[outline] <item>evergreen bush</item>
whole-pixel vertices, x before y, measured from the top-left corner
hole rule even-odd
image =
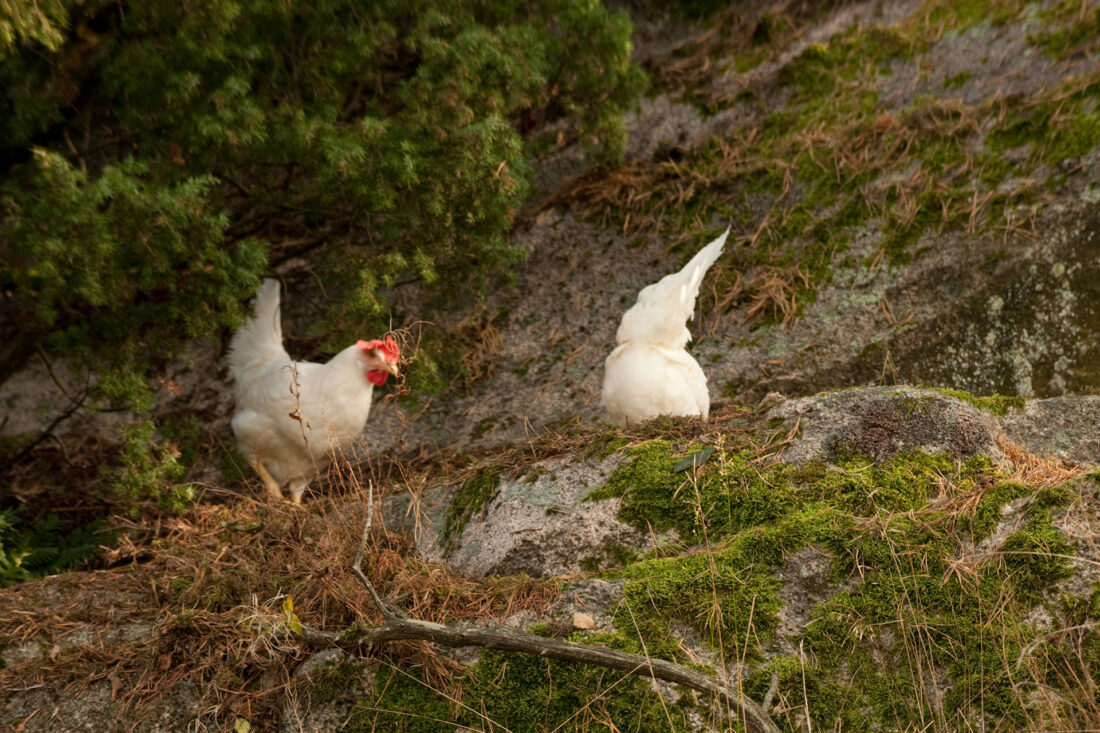
[[[147,406],[149,372],[187,338],[235,325],[269,263],[308,250],[333,291],[347,293],[330,322],[333,343],[386,323],[385,288],[412,277],[440,289],[444,282],[478,282],[501,273],[520,256],[505,240],[516,212],[528,192],[541,123],[558,120],[600,155],[615,157],[625,142],[620,116],[640,92],[642,73],[630,63],[630,22],[593,0],[549,0],[521,3],[498,0],[319,0],[310,4],[264,0],[125,3],[100,0],[10,0],[0,26],[0,257],[0,281],[7,301],[1,321],[0,381],[38,348],[59,351],[102,373],[107,398]]]

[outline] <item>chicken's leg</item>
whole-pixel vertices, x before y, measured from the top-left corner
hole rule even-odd
[[[309,479],[302,477],[291,480],[288,487],[290,491],[292,504],[302,504],[302,497],[309,483]]]
[[[280,485],[266,469],[259,459],[250,464],[263,481],[268,497],[279,502],[283,499],[283,495]]]

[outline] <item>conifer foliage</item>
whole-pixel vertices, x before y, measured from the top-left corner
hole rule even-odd
[[[0,381],[38,348],[63,352],[100,372],[108,399],[146,405],[146,379],[157,358],[172,353],[184,339],[236,324],[269,262],[305,252],[349,294],[339,313],[360,328],[386,314],[384,288],[410,276],[439,287],[441,271],[480,278],[497,274],[517,257],[504,238],[529,188],[532,166],[546,121],[611,158],[623,149],[621,115],[641,91],[641,72],[630,64],[630,21],[593,0],[403,0],[287,2],[283,0],[147,0],[137,3],[101,0],[3,0],[0,27],[0,281],[4,306],[0,321]]]

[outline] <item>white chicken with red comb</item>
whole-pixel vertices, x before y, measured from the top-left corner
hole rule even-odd
[[[232,338],[228,359],[236,384],[236,410],[231,424],[241,453],[263,481],[267,495],[274,499],[283,499],[282,487],[287,484],[292,502],[300,503],[305,490],[319,471],[329,465],[335,454],[348,448],[360,436],[369,414],[374,386],[384,384],[390,375],[397,375],[400,352],[394,339],[358,341],[323,364],[293,361],[283,347],[278,281],[266,278],[258,292],[252,318]]]
[[[606,359],[601,403],[614,423],[624,426],[648,420],[661,415],[678,416],[708,416],[710,403],[706,377],[698,363],[684,348],[692,337],[685,323],[692,318],[702,278],[721,253],[729,231],[725,232],[697,253],[684,268],[641,290],[635,304],[624,314],[616,336],[617,346]]]

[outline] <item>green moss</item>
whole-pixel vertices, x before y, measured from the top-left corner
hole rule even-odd
[[[1036,634],[1022,619],[1053,583],[1067,576],[1066,560],[1057,556],[1072,551],[1064,537],[1050,522],[1050,514],[1074,494],[1065,486],[1036,492],[1028,510],[1025,526],[1008,538],[1001,549],[1004,562],[985,562],[971,566],[958,564],[961,538],[953,532],[956,516],[941,512],[876,514],[875,524],[846,537],[844,531],[828,544],[844,577],[858,576],[861,581],[818,605],[812,622],[798,641],[807,658],[773,662],[783,695],[806,696],[818,726],[845,729],[855,724],[855,711],[872,711],[879,725],[890,729],[899,721],[939,720],[949,730],[961,725],[978,709],[981,715],[1010,729],[1025,726],[1027,697],[1018,693],[1021,670],[1012,663]],[[1001,482],[985,494],[972,527],[984,536],[997,522],[991,515],[1004,502],[1031,492],[1027,487]],[[925,693],[924,669],[941,669],[952,682],[938,713]],[[770,684],[770,669],[750,680],[750,690]],[[958,490],[969,493],[975,487],[959,484],[962,475],[953,477]],[[976,462],[970,469],[989,471]]]
[[[1005,563],[1012,573],[1011,579],[1020,595],[1037,597],[1054,582],[1068,577],[1072,574],[1068,560],[1072,555],[1074,548],[1061,531],[1046,522],[1038,522],[1014,533],[1006,539],[999,552],[1004,556]]]
[[[995,154],[1023,148],[1029,149],[1028,159],[1032,163],[1042,163],[1052,167],[1068,160],[1082,157],[1100,143],[1100,112],[1096,110],[1097,99],[1100,94],[1100,80],[1093,78],[1084,81],[1070,80],[1047,101],[1040,101],[1021,106],[993,127],[987,136],[987,147]]]
[[[688,625],[713,647],[742,657],[757,658],[758,641],[771,639],[777,627],[780,604],[777,593],[780,584],[773,574],[783,556],[784,528],[772,529],[758,528],[741,534],[725,546],[713,552],[647,560],[628,567],[620,574],[628,580],[624,586],[624,604],[615,614],[616,627],[645,639],[650,654],[678,659],[682,653],[672,635],[671,622],[678,621]],[[744,649],[747,634],[753,641]]]
[[[1005,481],[998,481],[979,501],[972,515],[964,516],[959,519],[959,529],[968,535],[972,542],[976,544],[989,537],[1003,518],[1001,508],[1013,501],[1030,494],[1034,491],[1029,487],[1018,483]]]
[[[971,77],[971,72],[966,70],[962,70],[946,78],[943,83],[943,89],[962,88]]]
[[[589,441],[584,451],[585,458],[594,458],[599,460],[603,460],[623,449],[629,442],[629,440],[613,431],[606,431],[595,436]]]
[[[965,712],[974,690],[982,690],[981,711],[995,720],[1007,717],[1018,726],[1022,709],[1012,691],[1012,676],[1000,655],[1017,655],[1027,629],[1003,619],[996,627],[988,621],[997,618],[1004,606],[1000,580],[991,574],[965,586],[952,576],[945,581],[920,573],[881,572],[869,567],[866,581],[856,588],[841,592],[821,605],[803,638],[802,647],[812,661],[807,677],[834,680],[842,665],[851,685],[846,690],[828,689],[824,705],[819,705],[820,714],[833,715],[814,722],[830,727],[847,720],[842,711],[869,709],[877,721],[928,720],[935,718],[919,669],[945,669],[954,683],[945,700],[944,710]],[[903,555],[890,555],[904,565],[908,559]],[[952,730],[961,721],[953,721],[947,728]]]
[[[672,457],[673,450],[671,444],[666,441],[656,440],[627,450],[627,454],[631,459],[614,470],[603,486],[587,496],[584,500],[591,501],[621,497],[628,493],[632,488],[642,486],[661,486],[667,489],[677,482],[678,478],[672,474],[672,469],[676,462]]]
[[[1061,59],[1072,53],[1078,53],[1095,44],[1100,35],[1100,13],[1095,6],[1089,7],[1076,0],[1061,0],[1045,7],[1040,13],[1041,27],[1028,37],[1029,42],[1042,48],[1048,55],[1056,59]]]
[[[1074,550],[1050,518],[1077,493],[1067,486],[1039,490],[1000,478],[988,458],[978,457],[957,466],[949,457],[913,452],[878,465],[859,455],[838,455],[833,465],[814,463],[800,467],[756,465],[742,446],[719,444],[719,451],[693,479],[670,473],[678,457],[670,442],[656,441],[631,450],[631,461],[620,466],[600,491],[623,498],[620,518],[653,531],[674,530],[682,540],[708,549],[675,557],[651,557],[612,573],[625,580],[624,602],[615,615],[615,626],[645,640],[651,654],[677,659],[682,652],[674,634],[676,621],[688,625],[708,644],[737,659],[762,660],[761,647],[776,633],[780,608],[778,574],[790,557],[809,545],[833,558],[828,580],[841,590],[817,606],[806,632],[791,641],[804,647],[806,659],[779,658],[750,678],[748,688],[760,694],[770,686],[773,670],[785,699],[806,700],[817,725],[845,729],[871,720],[879,727],[893,730],[899,720],[924,721],[955,714],[946,727],[956,727],[974,711],[976,690],[982,691],[982,714],[1013,729],[1027,722],[1026,697],[1018,693],[1020,672],[1005,663],[1034,639],[1035,631],[1024,621],[1029,611],[1070,569],[1064,557]],[[999,559],[960,565],[966,547],[987,538],[1002,519],[1001,506],[1028,496],[1023,523],[999,548]],[[940,668],[952,682],[949,705],[937,712],[925,693],[923,670]]]
[[[877,465],[869,459],[856,455],[840,456],[835,461],[837,469],[825,470],[817,480],[808,484],[804,490],[814,490],[818,500],[828,502],[858,516],[870,516],[880,512],[906,512],[922,507],[936,494],[941,477],[957,474],[948,456],[913,452],[896,455],[889,463]],[[958,475],[957,481],[964,486],[972,483],[973,477],[967,473]]]
[[[779,517],[791,507],[790,486],[780,478],[773,479],[754,469],[748,452],[733,453],[722,451],[696,472],[674,472],[682,458],[699,450],[699,446],[690,447],[682,453],[676,453],[667,441],[657,440],[629,450],[631,460],[619,466],[608,478],[604,485],[589,495],[588,500],[622,497],[619,518],[643,530],[652,529],[659,532],[675,530],[683,541],[702,542],[706,536],[713,540],[727,537],[743,528],[755,526]]]
[[[932,0],[925,3],[926,12],[915,14],[925,27],[942,27],[955,32],[960,32],[986,22],[993,26],[1003,25],[1017,17],[1026,3],[1016,0]]]
[[[563,731],[623,730],[677,733],[691,730],[685,710],[662,702],[648,681],[597,667],[483,649],[478,662],[459,680],[460,689],[434,689],[419,677],[386,668],[379,669],[373,700],[361,702],[344,730],[354,733],[383,730],[404,733],[432,733],[457,724],[480,730],[490,721],[492,729],[538,732]],[[642,649],[622,634],[575,635],[570,640],[615,647],[641,654]],[[476,706],[457,704],[451,700],[477,700]]]
[[[169,591],[174,596],[179,594],[191,587],[194,581],[193,578],[187,577],[174,577],[169,584]]]
[[[377,667],[375,682],[375,692],[372,700],[359,704],[353,712],[344,729],[348,733],[364,733],[376,731],[391,731],[395,733],[436,733],[448,723],[457,722],[456,706],[443,691],[438,691],[420,678],[396,667]]]
[[[486,715],[495,722],[516,731],[588,731],[595,723],[600,729],[609,724],[611,730],[683,731],[689,729],[684,711],[663,707],[645,680],[590,666],[486,651],[475,669],[476,681],[466,690],[486,702]],[[578,636],[588,643],[602,643],[639,652],[621,635]],[[615,694],[606,694],[614,686]]]
[[[471,518],[482,511],[495,496],[500,479],[499,473],[494,468],[482,468],[463,483],[452,500],[446,516],[442,537],[443,541],[449,543],[459,536]]]
[[[812,696],[820,717],[814,721],[825,727],[850,725],[852,710],[870,709],[880,724],[900,720],[932,720],[936,715],[926,695],[921,669],[942,668],[953,682],[942,709],[965,716],[976,692],[980,689],[982,714],[1017,728],[1024,720],[1023,697],[1014,693],[1012,669],[1003,660],[1014,658],[1033,633],[1009,609],[1016,600],[1006,595],[1005,575],[994,563],[981,568],[975,576],[951,572],[952,543],[947,537],[903,517],[888,521],[881,535],[866,537],[848,549],[854,565],[858,565],[863,581],[853,588],[842,591],[820,605],[800,642],[810,661],[805,678],[832,681],[841,673],[852,683],[842,690],[828,683]],[[801,691],[802,677],[786,679],[792,693]],[[958,718],[947,725],[952,729],[962,721]]]
[[[331,702],[344,698],[350,694],[361,693],[361,683],[366,665],[359,661],[343,661],[336,664],[330,664],[310,673],[308,679],[308,687],[311,699],[327,702]]]
[[[1022,397],[1001,395],[977,396],[961,390],[937,387],[927,387],[930,389],[955,398],[972,405],[980,409],[1002,417],[1008,414],[1009,409],[1023,410],[1026,404],[1026,399]]]
[[[585,557],[580,562],[580,566],[583,571],[591,573],[598,572],[602,566],[598,557]]]

